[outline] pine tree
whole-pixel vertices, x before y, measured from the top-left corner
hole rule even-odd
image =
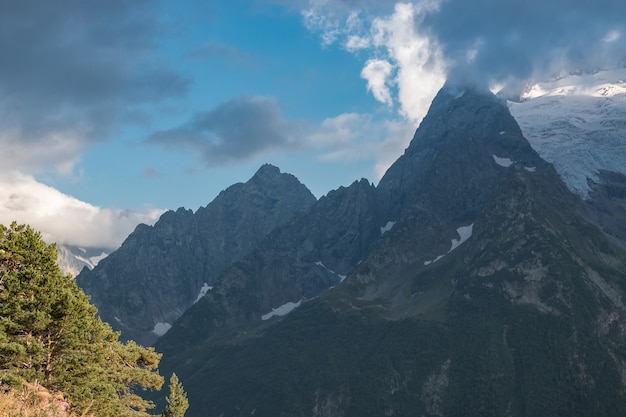
[[[164,380],[157,372],[160,356],[154,350],[139,346],[133,342],[123,343],[118,341],[119,334],[96,316],[97,310],[70,276],[62,274],[56,262],[57,251],[55,245],[46,245],[39,233],[28,226],[13,224],[8,228],[0,224],[0,383],[19,386],[24,381],[37,382],[50,391],[63,391],[76,410],[87,410],[101,416],[141,416],[154,405],[136,394],[137,388],[159,390]]]
[[[170,378],[169,387],[169,394],[166,398],[167,404],[163,413],[162,412],[162,417],[183,417],[188,407],[188,400],[185,391],[176,374],[174,372]]]

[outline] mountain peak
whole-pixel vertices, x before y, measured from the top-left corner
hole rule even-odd
[[[291,174],[284,174],[275,166],[264,164],[248,182],[235,184],[223,191],[205,207],[200,207],[196,213],[184,208],[164,213],[154,226],[138,227],[115,252],[91,271],[85,269],[76,280],[97,306],[101,317],[123,332],[121,337],[134,339],[144,344],[151,344],[188,308],[198,299],[204,288],[209,287],[223,270],[252,251],[274,229],[309,209],[316,199],[310,191]]]
[[[384,212],[388,212],[389,220],[394,220],[405,208],[418,205],[425,210],[449,210],[448,219],[460,221],[454,211],[471,216],[490,195],[493,186],[499,182],[502,170],[511,165],[516,164],[541,173],[547,165],[530,146],[523,136],[519,126],[511,115],[505,102],[486,90],[471,85],[463,87],[457,84],[446,84],[438,93],[405,153],[388,170],[378,184],[379,200]],[[433,196],[432,201],[425,201],[425,195]],[[426,195],[423,190],[430,190]]]
[[[260,167],[254,175],[253,178],[258,177],[274,177],[281,174],[281,172],[279,168],[271,164],[267,163],[265,163]]]
[[[442,87],[439,92],[441,94],[446,94],[452,97],[457,98],[462,95],[466,92],[473,94],[477,94],[489,97],[495,97],[491,92],[488,86],[476,83],[476,82],[461,81],[449,79],[445,83]]]

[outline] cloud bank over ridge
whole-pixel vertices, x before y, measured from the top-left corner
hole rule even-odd
[[[40,183],[30,176],[14,172],[0,175],[0,224],[7,225],[14,221],[31,225],[35,229],[42,232],[42,236],[46,242],[72,245],[82,247],[100,247],[110,249],[116,249],[134,228],[139,223],[153,224],[164,211],[154,208],[147,208],[142,212],[98,207],[64,194],[53,188]]]
[[[513,0],[504,2],[497,0],[424,0],[409,2],[354,0],[310,0],[301,3],[303,20],[309,29],[320,34],[323,44],[339,43],[347,50],[360,56],[369,55],[364,65],[362,75],[374,97],[386,106],[397,100],[399,113],[411,121],[420,121],[433,97],[445,78],[453,78],[458,81],[505,86],[519,90],[526,82],[549,79],[573,72],[584,72],[626,66],[626,2],[613,0],[556,0],[547,2],[538,0]]]

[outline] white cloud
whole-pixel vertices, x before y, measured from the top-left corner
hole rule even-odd
[[[96,247],[117,248],[128,235],[140,223],[153,224],[164,211],[150,207],[144,212],[131,211],[93,206],[36,181],[33,177],[16,172],[0,174],[0,223],[7,225],[14,221],[28,224],[42,233],[42,237],[49,243],[53,242],[86,247]]]
[[[376,100],[390,107],[396,101],[399,105],[398,113],[416,127],[426,113],[434,96],[444,83],[446,76],[446,67],[442,53],[436,41],[425,33],[419,32],[419,24],[425,16],[438,10],[441,0],[424,0],[413,3],[396,3],[392,11],[386,15],[374,16],[367,13],[367,9],[363,9],[358,12],[349,8],[346,3],[321,0],[312,0],[302,13],[306,27],[311,31],[319,33],[324,45],[339,43],[349,52],[369,55],[365,61],[361,75],[367,82],[367,88]],[[354,3],[355,8],[362,4]]]
[[[355,52],[361,49],[365,49],[371,46],[371,42],[369,38],[357,35],[349,35],[348,39],[345,45],[346,49],[351,52]]]
[[[322,40],[322,44],[327,46],[335,42],[340,35],[341,20],[333,13],[327,13],[333,9],[324,10],[324,6],[326,5],[327,1],[313,1],[310,8],[301,11],[305,26],[312,32],[320,32]]]
[[[621,32],[617,30],[613,30],[609,32],[608,32],[606,36],[603,39],[604,42],[609,43],[615,42],[620,39],[621,35]]]
[[[371,116],[354,113],[344,113],[335,117],[325,119],[322,123],[321,128],[317,131],[309,135],[308,139],[309,143],[315,147],[336,147],[352,143],[356,141],[360,133],[360,127],[371,123]]]
[[[370,59],[365,65],[361,73],[361,77],[367,80],[367,88],[379,102],[391,106],[393,102],[390,91],[387,84],[394,68],[388,61],[379,59]]]
[[[395,83],[397,87],[398,100],[400,104],[400,114],[415,124],[419,123],[426,113],[434,96],[444,83],[446,68],[442,54],[436,42],[418,31],[419,22],[425,14],[434,11],[438,2],[426,1],[414,4],[404,3],[396,4],[394,11],[390,16],[373,19],[371,33],[373,44],[383,51],[393,65],[397,70],[395,77],[391,82]]]
[[[393,120],[391,121],[386,121],[384,125],[385,131],[385,137],[383,142],[379,144],[376,155],[375,173],[375,177],[378,181],[387,170],[398,158],[408,146],[415,132],[414,125],[401,120]]]
[[[321,160],[350,161],[372,159],[374,163],[372,178],[379,180],[389,167],[408,145],[415,130],[414,126],[402,119],[382,121],[367,114],[347,113],[335,117],[326,119],[319,130],[309,135],[307,139],[310,145],[322,149]]]
[[[301,12],[307,29],[320,34],[324,46],[336,42],[359,58],[366,56],[360,76],[367,82],[366,87],[376,100],[397,112],[397,116],[383,122],[378,115],[347,113],[325,120],[320,130],[308,136],[309,142],[315,146],[325,148],[321,158],[327,160],[356,160],[371,159],[374,163],[372,177],[378,180],[408,145],[418,124],[425,115],[434,97],[445,81],[447,68],[439,44],[426,33],[421,33],[419,27],[425,16],[438,10],[441,0],[424,0],[413,3],[397,3],[390,9],[391,2],[364,5],[377,8],[374,14],[371,8],[362,7],[364,2],[336,2],[325,0],[310,0],[307,9]]]
[[[80,127],[70,128],[65,127],[59,130],[50,130],[42,133],[36,138],[26,137],[22,129],[17,126],[7,126],[3,124],[0,130],[0,145],[2,149],[0,153],[0,164],[4,171],[17,170],[24,172],[39,172],[51,169],[63,175],[71,175],[78,160],[87,145],[85,134]]]

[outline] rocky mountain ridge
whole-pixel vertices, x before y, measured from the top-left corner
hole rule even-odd
[[[369,185],[360,204],[329,216],[328,207],[343,207],[363,182],[333,194],[338,200],[312,215],[325,202],[321,198],[309,212],[271,233],[257,249],[224,271],[208,294],[182,316],[155,347],[164,353],[163,369],[177,372],[187,387],[192,404],[189,415],[333,416],[398,415],[450,416],[457,415],[617,415],[626,410],[626,312],[624,308],[626,254],[599,229],[585,202],[569,191],[552,166],[541,159],[527,142],[504,102],[484,90],[443,88],[406,151],[375,188]],[[331,255],[337,251],[321,251],[346,234],[345,229],[312,227],[315,218],[339,219],[355,211],[364,215],[345,243],[366,242],[343,270]],[[315,267],[344,281],[313,298],[302,295]],[[288,306],[289,315],[266,316],[267,309]],[[311,239],[312,230],[319,230],[328,240]],[[300,229],[307,233],[292,240],[293,231]]]
[[[170,328],[172,323],[210,287],[222,270],[251,251],[267,234],[299,213],[308,209],[317,199],[293,175],[280,173],[279,168],[264,164],[248,182],[236,184],[223,191],[210,203],[196,212],[182,208],[164,213],[154,226],[139,225],[117,250],[103,260],[92,270],[85,269],[75,278],[99,309],[99,314],[125,337],[149,345]]]
[[[505,102],[483,89],[446,85],[438,94],[408,148],[375,187],[363,179],[292,211],[294,198],[267,198],[282,193],[277,182],[286,177],[267,165],[247,183],[252,188],[239,194],[240,185],[227,192],[232,197],[194,213],[182,209],[165,214],[153,228],[140,227],[125,241],[125,251],[136,258],[109,256],[94,270],[99,294],[107,294],[107,284],[128,285],[108,278],[106,270],[131,279],[139,274],[129,266],[135,258],[148,259],[146,248],[155,260],[171,258],[167,264],[144,265],[156,274],[176,262],[213,272],[211,280],[196,280],[187,295],[188,308],[175,314],[171,329],[156,341],[156,349],[164,354],[161,366],[165,373],[177,372],[190,396],[189,415],[322,416],[418,415],[425,416],[533,415],[612,416],[626,413],[626,288],[624,240],[624,183],[620,173],[602,172],[584,202],[563,183],[562,176],[531,147]],[[274,207],[294,213],[279,224],[258,230],[256,220]],[[212,252],[240,254],[217,267],[197,262]],[[167,294],[182,293],[172,283],[189,286],[188,277],[173,275],[164,280]],[[120,304],[150,311],[149,304],[141,298],[134,304],[125,298]],[[257,240],[244,251],[242,237],[252,229]],[[237,211],[243,201],[254,201],[257,212]],[[209,247],[201,245],[203,235],[223,236]],[[145,321],[151,325],[160,312],[151,311]],[[177,307],[161,300],[163,312]],[[121,294],[138,294],[138,290],[123,288]],[[103,303],[115,303],[120,291]],[[151,283],[144,279],[141,288],[149,288]],[[145,326],[143,334],[157,330]]]
[[[243,323],[257,323],[272,315],[273,311],[289,304],[296,305],[316,297],[330,288],[340,283],[367,253],[381,234],[380,222],[375,207],[374,187],[365,180],[360,180],[347,187],[342,187],[321,198],[306,212],[274,230],[254,251],[223,271],[212,289],[177,321],[166,341],[159,346],[164,351],[169,351],[168,346],[177,346],[182,336],[188,345],[210,338],[216,332],[232,331],[236,333]]]

